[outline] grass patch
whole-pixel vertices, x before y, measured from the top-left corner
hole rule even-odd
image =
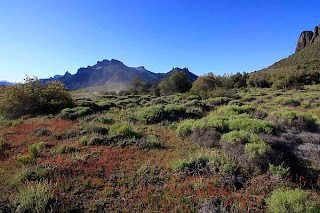
[[[55,197],[52,188],[48,182],[44,181],[43,182],[29,183],[28,182],[27,186],[21,189],[20,190],[15,200],[16,203],[18,204],[16,212],[28,212],[32,213],[45,212],[50,212],[52,209],[52,205]]]

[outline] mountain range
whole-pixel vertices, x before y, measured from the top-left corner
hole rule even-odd
[[[195,81],[199,77],[192,73],[186,68],[181,69],[179,68],[173,68],[170,72],[166,73],[155,73],[150,71],[146,69],[142,66],[138,67],[129,67],[124,64],[120,61],[113,59],[109,61],[109,60],[98,61],[95,65],[84,68],[78,69],[77,73],[73,75],[68,72],[62,76],[56,76],[52,78],[46,79],[42,79],[43,82],[45,82],[58,79],[64,83],[70,90],[74,90],[91,87],[97,87],[102,88],[109,91],[116,91],[127,90],[130,86],[133,80],[138,77],[149,85],[153,83],[157,83],[166,78],[170,76],[175,72],[181,71],[187,74],[191,82]]]

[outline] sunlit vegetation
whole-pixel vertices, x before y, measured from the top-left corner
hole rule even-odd
[[[101,92],[89,97],[80,97],[81,93],[78,93],[71,106],[66,106],[54,112],[42,113],[31,113],[20,118],[2,117],[0,121],[0,194],[0,208],[13,212],[223,212],[319,212],[320,198],[320,147],[319,112],[318,103],[320,107],[319,85],[306,86],[302,89],[294,90],[278,90],[270,88],[249,88],[245,86],[248,77],[246,73],[233,76],[203,76],[186,90],[171,94],[161,95],[161,87],[157,88],[159,93],[154,95],[145,91],[145,87],[137,78],[131,92],[117,94]]]

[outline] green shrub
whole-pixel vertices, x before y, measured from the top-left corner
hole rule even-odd
[[[110,118],[106,116],[101,116],[103,117],[99,117],[98,120],[100,122],[104,124],[113,124],[114,123],[114,119]]]
[[[248,114],[252,113],[257,110],[256,109],[254,106],[245,105],[241,106],[235,105],[230,105],[221,107],[217,110],[217,114],[220,115],[229,116],[233,115],[237,115],[245,113]]]
[[[60,116],[61,118],[65,119],[69,119],[74,120],[79,118],[82,117],[89,115],[94,114],[94,112],[91,108],[87,107],[76,107],[74,108],[67,108],[62,110]]]
[[[225,143],[225,142],[234,143],[244,143],[242,144],[249,143],[260,143],[264,141],[256,134],[248,133],[247,131],[241,130],[236,130],[232,131],[221,136],[220,142]]]
[[[18,126],[22,125],[24,121],[22,120],[24,119],[18,119],[14,120],[0,120],[0,126]]]
[[[51,81],[45,84],[41,82],[37,79],[27,78],[23,84],[18,84],[11,86],[5,87],[4,92],[0,101],[0,114],[6,118],[13,119],[21,117],[25,115],[36,114],[50,114],[55,113],[64,108],[73,106],[73,102],[71,96],[63,84],[59,81]]]
[[[226,104],[232,100],[231,98],[225,97],[217,97],[215,98],[210,98],[207,100],[205,101],[207,102],[209,106],[216,106]]]
[[[141,139],[140,139],[138,144],[140,148],[145,149],[157,149],[164,148],[162,144],[158,142],[156,138],[153,136],[147,136],[149,137],[144,137]]]
[[[296,111],[276,111],[271,114],[271,117],[275,118],[279,123],[290,126],[298,128],[305,128],[312,129],[317,127],[318,126],[316,118],[312,116],[312,114],[304,112]]]
[[[156,106],[151,106],[146,108],[141,111],[140,116],[141,120],[147,124],[157,123],[161,121],[164,117],[164,106],[162,105],[154,105]]]
[[[26,187],[21,189],[18,194],[15,200],[18,206],[16,212],[28,212],[33,213],[46,212],[50,212],[54,199],[54,194],[52,188],[48,182],[44,181],[43,182],[29,183],[28,183]]]
[[[100,126],[93,125],[89,125],[85,127],[83,131],[86,133],[93,134],[99,134],[104,135],[108,134],[108,129],[104,127]]]
[[[173,162],[173,165],[172,163],[171,168],[175,171],[183,171],[184,169],[193,167],[194,164],[198,162],[204,163],[205,164],[209,162],[209,158],[205,156],[201,156],[199,157],[194,157],[187,159],[183,159]]]
[[[56,151],[57,154],[68,154],[76,152],[77,152],[81,151],[77,148],[73,147],[62,146],[64,147],[61,147],[58,149]]]
[[[31,159],[33,159],[38,158],[40,153],[41,149],[45,144],[44,142],[38,142],[40,143],[35,143],[29,146],[28,149],[29,155]]]
[[[294,212],[315,213],[320,212],[320,211],[310,199],[309,201],[309,193],[300,189],[293,189],[295,190],[287,189],[283,190],[281,189],[277,189],[272,192],[271,196],[267,199],[266,200],[268,211],[274,213],[281,213]]]
[[[282,104],[280,105],[287,106],[298,106],[300,105],[300,101],[297,99],[290,97],[280,96],[281,97],[277,97],[275,100],[275,103]]]
[[[42,176],[42,175],[39,169],[28,168],[24,168],[23,170],[13,176],[13,177],[9,182],[9,186],[11,187],[15,187],[21,184],[26,182],[27,181],[32,181],[39,180]]]
[[[270,134],[274,132],[277,128],[277,125],[273,122],[265,121],[257,119],[241,118],[237,118],[239,119],[234,119],[229,121],[228,123],[231,130],[245,130],[250,132],[261,133],[265,133]]]
[[[219,131],[223,132],[228,130],[229,128],[228,124],[229,120],[230,119],[224,116],[219,116],[212,113],[210,115],[199,120],[196,120],[193,126],[193,128],[199,127],[202,129],[207,130],[215,128],[216,129]]]
[[[20,162],[24,164],[26,164],[30,163],[32,159],[31,159],[30,155],[26,155],[18,154],[19,155],[15,156],[15,159]]]
[[[290,168],[285,168],[280,165],[276,166],[275,166],[271,164],[269,164],[269,172],[273,175],[279,175],[283,177],[284,177],[288,176]]]
[[[140,138],[141,136],[142,135],[138,133],[133,130],[132,129],[131,125],[130,125],[127,123],[116,123],[110,126],[110,135],[119,135],[127,137],[135,137]]]
[[[177,135],[181,138],[183,139],[190,136],[191,135],[193,126],[195,122],[195,120],[186,120],[179,124],[179,125],[176,130]]]
[[[141,120],[147,124],[159,123],[163,120],[177,120],[186,116],[186,108],[182,106],[170,104],[171,105],[162,106],[164,105],[159,105],[151,106],[146,108],[141,111],[140,116]]]
[[[253,158],[257,156],[258,155],[262,155],[269,151],[272,148],[269,145],[262,141],[263,142],[259,142],[247,143],[245,146],[245,151],[249,154],[249,158]]]
[[[2,154],[6,149],[7,151],[7,149],[9,146],[4,140],[3,138],[0,138],[0,154]]]
[[[79,140],[82,145],[87,145],[88,144],[88,140],[87,137],[83,136],[82,137],[81,136]]]

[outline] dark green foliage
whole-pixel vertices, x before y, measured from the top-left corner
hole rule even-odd
[[[7,150],[9,146],[4,140],[3,138],[0,138],[0,154],[3,154],[5,150]]]
[[[316,130],[318,127],[317,119],[310,114],[308,113],[297,111],[291,111],[287,110],[289,111],[276,111],[272,113],[271,114],[271,118],[275,119],[277,122],[283,125],[295,128],[298,130]]]
[[[73,108],[67,108],[62,110],[60,116],[61,118],[65,119],[69,119],[74,120],[79,118],[82,117],[89,115],[94,114],[94,111],[89,107],[77,107]]]
[[[191,91],[194,93],[199,95],[204,98],[213,97],[217,97],[217,95],[213,94],[218,93],[214,90],[219,91],[220,89],[220,95],[218,95],[219,96],[223,96],[223,90],[227,90],[231,91],[231,89],[236,88],[246,87],[246,83],[248,76],[248,74],[244,73],[243,74],[239,73],[232,75],[230,75],[218,76],[211,73],[207,75],[199,77],[193,84],[192,87]]]
[[[24,84],[19,84],[11,86],[6,87],[1,99],[0,104],[0,114],[5,117],[10,119],[14,118],[18,118],[25,115],[40,114],[46,114],[55,113],[64,108],[68,107],[73,106],[73,102],[69,93],[61,82],[57,81],[53,81],[43,84],[37,79],[27,78]]]
[[[141,111],[140,116],[141,120],[146,123],[149,124],[162,122],[160,121],[164,120],[171,120],[169,121],[177,120],[186,116],[187,116],[186,112],[186,108],[182,106],[170,104],[170,105],[163,106],[165,105],[157,105],[149,107],[146,108]]]
[[[142,94],[146,94],[148,91],[147,84],[141,81],[142,80],[138,77],[136,77],[133,81],[131,85],[131,86],[128,91],[131,93],[129,94],[135,94],[133,95]]]
[[[63,146],[64,147],[60,147],[56,152],[58,154],[68,154],[76,152],[77,152],[81,151],[77,148],[73,147]]]
[[[192,85],[189,79],[187,74],[181,71],[177,71],[179,72],[174,72],[171,76],[166,79],[162,80],[159,84],[159,87],[161,95],[168,95],[178,93],[183,93],[189,91]]]
[[[95,134],[93,133],[104,135],[108,134],[108,129],[104,127],[100,126],[92,125],[88,125],[84,128],[83,132],[91,134]]]

